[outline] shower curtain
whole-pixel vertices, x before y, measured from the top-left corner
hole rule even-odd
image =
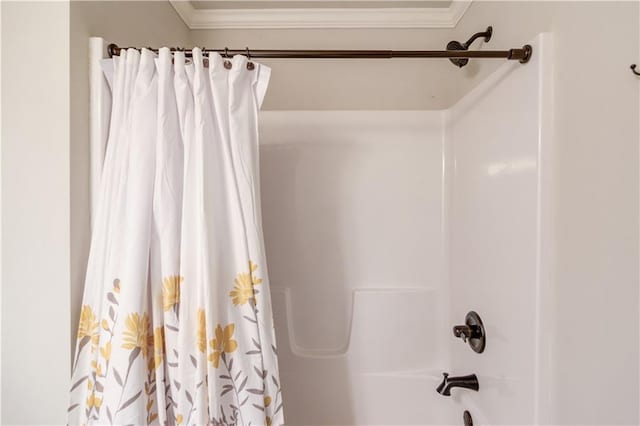
[[[186,59],[184,53],[162,48],[157,56],[149,50],[127,50],[113,59],[112,110],[108,145],[103,169],[99,204],[92,239],[71,384],[70,424],[269,425],[280,425],[284,422],[268,281],[262,236],[259,195],[257,114],[268,84],[270,69],[238,55],[228,60],[215,53],[206,57],[198,48],[193,50],[193,61]]]

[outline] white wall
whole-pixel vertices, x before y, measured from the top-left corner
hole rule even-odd
[[[531,42],[536,54],[527,65],[506,63],[448,111],[447,134],[449,174],[450,285],[451,324],[463,324],[466,313],[475,310],[482,318],[487,334],[487,346],[482,354],[477,354],[461,340],[450,337],[453,375],[477,374],[480,384],[480,392],[452,391],[459,413],[469,409],[475,424],[507,425],[520,424],[549,424],[548,399],[557,397],[547,380],[551,366],[546,356],[549,340],[554,331],[549,304],[553,299],[548,275],[551,231],[548,215],[552,184],[550,151],[552,147],[550,124],[551,110],[550,35]],[[513,103],[514,96],[523,101]]]
[[[65,422],[70,369],[70,321],[69,308],[70,256],[69,241],[70,223],[69,152],[69,2],[2,2],[2,208],[2,420],[2,424],[61,424]]]
[[[448,316],[447,290],[444,279],[443,156],[443,114],[439,112],[360,111],[304,112],[269,111],[261,114],[261,175],[263,220],[279,350],[280,368],[288,425],[448,424],[448,402],[435,393],[443,366],[447,364]]]
[[[556,291],[556,309],[557,329],[552,356],[555,362],[554,387],[556,394],[553,422],[564,424],[637,424],[639,395],[638,376],[639,341],[638,298],[638,225],[639,117],[638,78],[630,73],[629,64],[638,61],[639,2],[474,2],[456,30],[461,35],[489,24],[494,25],[493,47],[505,47],[529,39],[541,31],[551,31],[554,41],[553,104],[554,176],[555,188],[553,217],[556,234],[554,284]],[[460,83],[458,96],[462,96],[495,68],[496,64],[483,60],[468,68],[465,83]],[[527,102],[514,96],[512,102]]]

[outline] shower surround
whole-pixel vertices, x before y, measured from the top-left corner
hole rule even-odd
[[[261,185],[263,218],[287,420],[288,425],[461,424],[463,410],[469,410],[477,424],[548,423],[553,392],[550,376],[549,342],[553,334],[549,301],[551,164],[550,137],[550,36],[542,35],[533,40],[534,54],[528,65],[507,63],[451,108],[440,111],[268,111],[261,114]],[[462,323],[467,310],[480,313],[488,335],[486,352],[478,355],[451,334],[451,326]],[[454,389],[450,398],[435,393],[444,371],[455,375],[478,374],[480,392]]]

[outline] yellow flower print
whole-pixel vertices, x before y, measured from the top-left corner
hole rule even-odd
[[[255,277],[253,277],[253,273],[258,269],[258,265],[255,264],[251,261],[249,261],[249,268],[253,278],[253,284],[256,285],[262,283],[262,279]]]
[[[101,349],[100,347],[100,353],[106,361],[109,361],[110,359],[111,352],[112,346],[111,342],[107,342]]]
[[[229,294],[232,298],[233,305],[243,305],[247,303],[250,299],[253,299],[254,295],[253,287],[251,281],[250,275],[246,273],[241,273],[236,277],[234,288]]]
[[[87,407],[87,408],[91,409],[93,407],[99,408],[101,406],[102,400],[94,395],[96,393],[92,393],[88,398],[86,403]]]
[[[233,352],[237,349],[238,345],[237,341],[233,339],[234,329],[235,331],[235,326],[233,323],[228,325],[223,329],[220,324],[217,326],[215,332],[215,339],[210,340],[210,346],[213,351],[208,358],[213,364],[214,368],[218,368],[220,356],[224,353],[229,353]]]
[[[271,404],[271,397],[267,396],[265,396],[264,399],[264,406],[267,407]]]
[[[176,417],[176,422],[178,425],[182,425],[183,420],[183,416],[180,414],[179,413]]]
[[[126,319],[125,323],[126,329],[124,332],[122,348],[127,349],[132,349],[139,348],[144,358],[147,358],[149,346],[149,329],[150,325],[148,316],[145,312],[141,317],[138,313],[131,313]]]
[[[92,360],[91,363],[92,368],[96,375],[96,377],[102,377],[102,369],[101,364],[97,363],[99,362],[95,360]]]
[[[205,313],[203,309],[199,309],[198,312],[197,336],[197,346],[200,352],[204,353],[206,350],[206,318]]]
[[[271,426],[272,422],[271,418],[268,415],[266,418],[266,426]]]
[[[169,276],[163,279],[162,295],[164,311],[167,312],[180,302],[180,286],[183,280],[183,277],[175,275],[173,276]]]
[[[258,266],[250,261],[249,264],[250,273],[241,273],[234,279],[234,289],[229,294],[232,298],[233,305],[244,305],[250,300],[255,300],[254,287],[262,283],[263,280],[255,276],[254,273],[257,270]]]
[[[89,337],[92,343],[93,347],[97,346],[99,339],[98,327],[98,323],[95,315],[92,309],[89,305],[84,305],[81,310],[79,326],[78,331],[78,339],[81,339],[85,337]]]
[[[153,356],[154,362],[154,368],[156,369],[162,364],[163,358],[165,352],[165,348],[164,327],[157,327],[154,331],[153,338],[153,342],[154,352]]]

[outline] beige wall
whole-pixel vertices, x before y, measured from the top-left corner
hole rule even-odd
[[[2,375],[2,424],[61,424],[65,422],[70,372],[69,283],[70,252],[69,247],[69,165],[69,2],[3,2],[2,9],[2,213]]]
[[[629,70],[630,63],[638,61],[639,45],[638,2],[564,2],[563,3],[487,2],[473,4],[455,31],[461,35],[492,23],[495,28],[495,36],[490,45],[502,48],[529,39],[541,31],[550,31],[554,38],[554,119],[555,227],[556,249],[555,255],[556,323],[555,346],[551,356],[554,365],[552,397],[553,421],[565,424],[638,424],[638,261],[639,125],[638,80]],[[459,97],[482,80],[496,65],[484,62],[467,70],[464,81],[457,86]],[[528,102],[515,94],[513,102]]]
[[[71,356],[81,299],[84,274],[89,242],[89,101],[88,48],[89,36],[96,35],[123,45],[188,44],[188,30],[168,2],[34,2],[28,1],[12,2],[2,1],[2,17],[2,202],[2,331],[1,403],[3,424],[64,424],[66,420]]]
[[[441,109],[451,105],[455,94],[454,85],[460,73],[449,61],[416,59],[326,60],[300,60],[274,59],[260,61],[273,68],[270,85],[263,106],[263,110],[410,110]],[[401,50],[444,49],[452,34],[452,29],[382,29],[378,30],[348,29],[310,29],[306,30],[196,30],[191,33],[194,45],[212,47],[230,47],[310,49],[396,49]]]
[[[89,37],[96,36],[103,37],[107,43],[114,42],[121,46],[132,46],[189,45],[189,31],[168,1],[72,1],[70,10],[71,32],[70,44],[71,50],[70,64],[71,82],[71,146],[71,285],[72,335],[77,329],[77,320],[80,309],[90,238],[89,145]]]

